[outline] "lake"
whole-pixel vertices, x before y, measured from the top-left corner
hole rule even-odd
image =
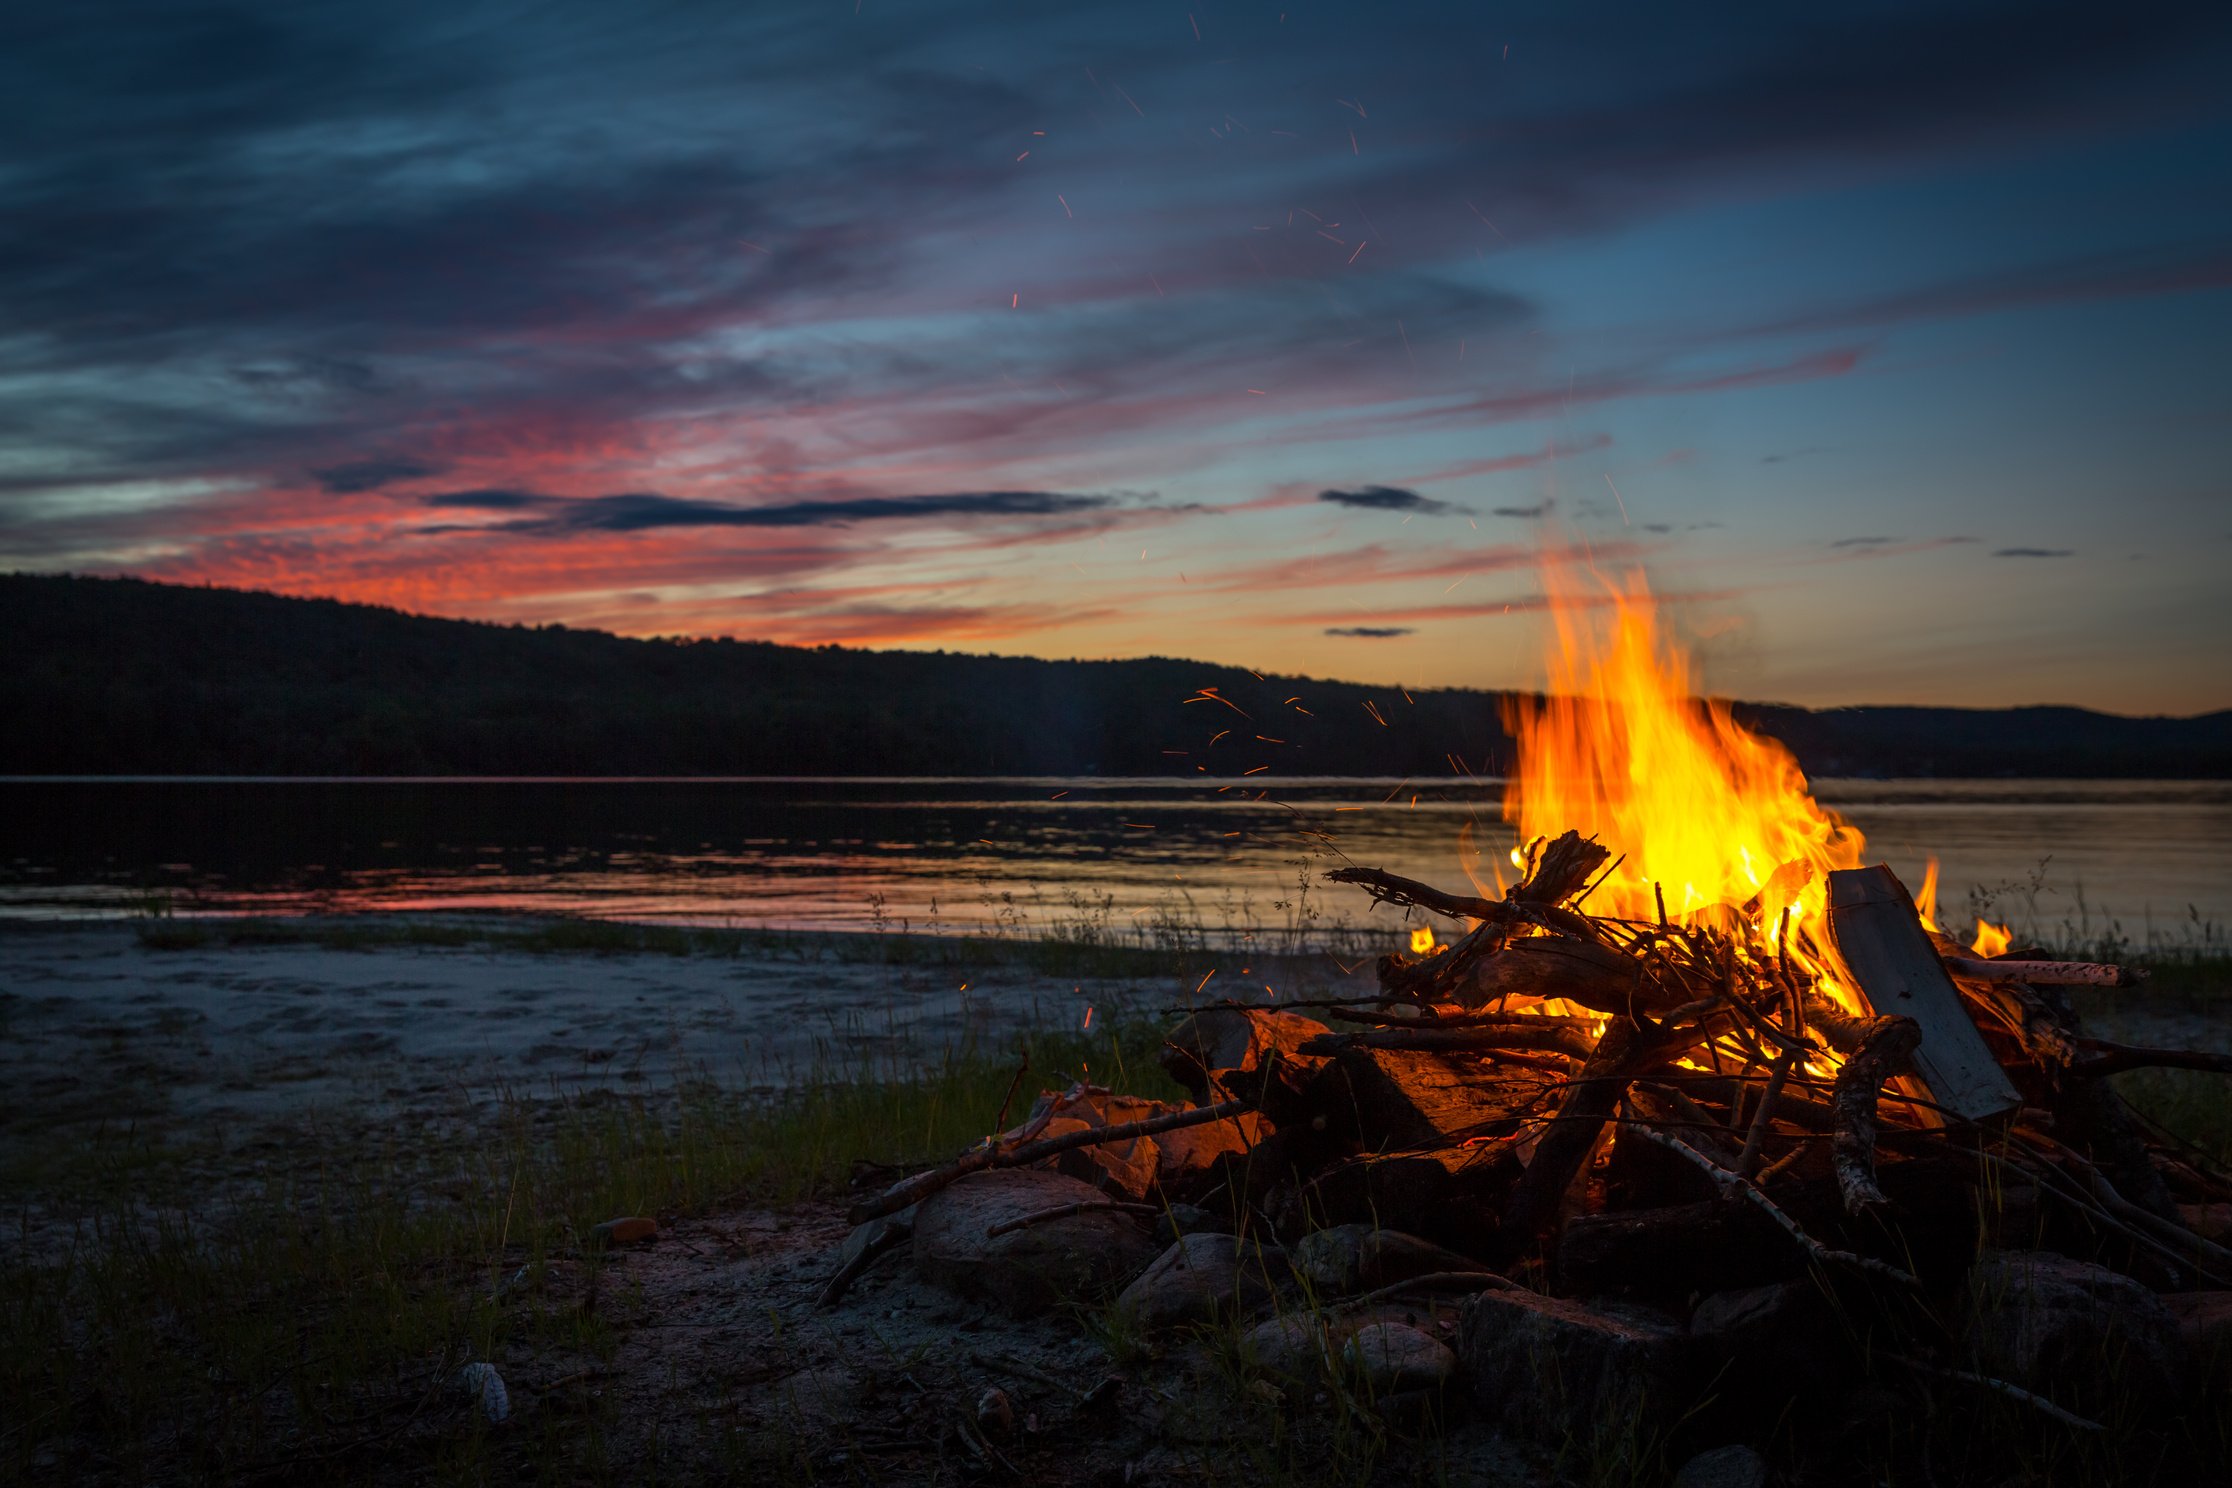
[[[1361,893],[1313,881],[1318,870],[1350,859],[1464,890],[1463,844],[1498,853],[1511,843],[1499,816],[1500,782],[1261,777],[1235,787],[1180,779],[316,780],[0,780],[0,917],[397,911],[515,911],[774,928],[1115,934],[1124,938],[1270,932],[1361,922]],[[1817,794],[1867,832],[1870,854],[1918,886],[1927,857],[1940,859],[1949,920],[1977,890],[2004,916],[2052,941],[2094,936],[2114,923],[2138,941],[2180,945],[2232,918],[2232,782],[1852,780],[1816,781]]]

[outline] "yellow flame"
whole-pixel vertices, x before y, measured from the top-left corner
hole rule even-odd
[[[1979,917],[1971,944],[1972,948],[1979,956],[1988,957],[1998,956],[2006,952],[2012,943],[2011,927],[2004,924],[1995,925]]]
[[[1434,933],[1431,927],[1422,926],[1411,931],[1410,936],[1410,949],[1415,954],[1424,954],[1433,950],[1436,944]]]
[[[1557,639],[1544,698],[1514,698],[1505,718],[1517,742],[1517,769],[1507,783],[1504,810],[1524,843],[1571,828],[1595,837],[1622,860],[1591,895],[1590,912],[1638,920],[1657,920],[1662,902],[1670,919],[1728,924],[1740,919],[1771,941],[1787,909],[1793,957],[1848,1007],[1858,1004],[1839,984],[1826,929],[1826,873],[1860,864],[1865,841],[1852,825],[1815,801],[1791,753],[1735,721],[1725,701],[1695,699],[1689,660],[1661,636],[1651,595],[1640,574],[1615,580],[1594,571],[1546,566],[1544,577]]]

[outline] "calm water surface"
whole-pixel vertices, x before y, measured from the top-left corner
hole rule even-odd
[[[1255,778],[1235,789],[1179,779],[476,781],[0,781],[0,917],[123,915],[161,904],[176,913],[284,913],[389,910],[507,910],[787,928],[963,930],[1002,924],[1033,934],[1090,926],[1143,932],[1170,922],[1214,931],[1287,927],[1301,913],[1354,921],[1364,908],[1355,890],[1297,882],[1347,858],[1464,889],[1463,856],[1508,848],[1497,782]],[[2232,782],[1821,781],[1817,793],[1867,832],[1870,854],[1918,885],[1926,858],[1941,860],[1949,910],[1980,889],[2002,915],[2046,934],[2096,933],[2113,919],[2135,938],[2174,942],[2232,918]]]

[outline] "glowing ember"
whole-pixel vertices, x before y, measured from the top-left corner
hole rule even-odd
[[[1431,927],[1422,926],[1410,931],[1410,949],[1415,954],[1427,954],[1435,948],[1435,937]]]

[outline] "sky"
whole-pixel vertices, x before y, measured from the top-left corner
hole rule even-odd
[[[1715,692],[1813,705],[2057,703],[2175,715],[2232,707],[2232,31],[2222,7],[1929,3],[1855,5],[998,3],[994,0],[284,4],[153,2],[14,8],[0,22],[0,570],[120,574],[375,602],[426,614],[676,635],[1079,657],[1162,655],[1407,686],[1528,686],[1543,678],[1542,556],[1645,569]]]

